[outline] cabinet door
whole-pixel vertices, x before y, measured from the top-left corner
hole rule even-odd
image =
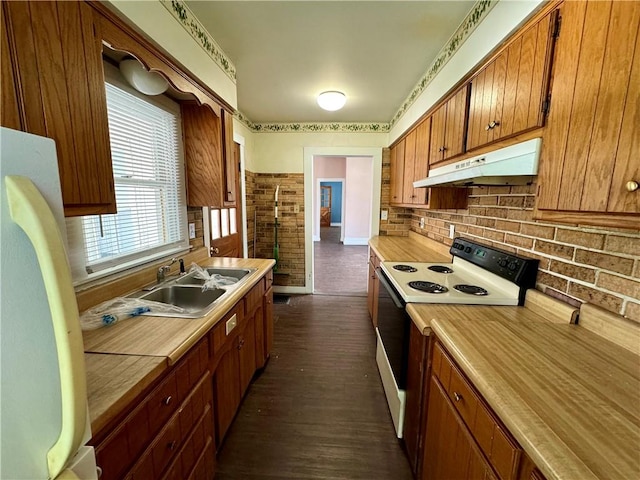
[[[409,346],[409,357],[407,373],[406,401],[405,412],[405,419],[403,436],[408,457],[414,475],[418,473],[418,459],[420,456],[420,432],[423,398],[422,398],[425,361],[425,355],[427,343],[427,337],[423,336],[421,331],[412,323],[410,331]]]
[[[640,196],[638,191],[627,192],[626,182],[640,178],[639,134],[637,126],[640,118],[638,101],[640,77],[640,39],[637,34],[640,23],[640,4],[636,2],[565,2],[561,8],[562,28],[557,42],[551,107],[542,151],[538,185],[537,209],[567,212],[591,212],[598,215],[585,216],[586,223],[633,228],[639,228]],[[626,217],[610,217],[606,213],[633,214]],[[559,220],[575,222],[575,218],[559,216]]]
[[[465,152],[465,136],[467,124],[468,112],[468,96],[469,86],[465,84],[446,104],[446,117],[443,159],[445,160]]]
[[[222,159],[223,147],[221,121],[208,106],[200,106],[194,103],[184,103],[181,107],[185,152],[185,158],[187,178],[187,205],[192,206],[205,206],[218,207],[222,206],[223,195],[222,191],[224,184]]]
[[[424,449],[423,472],[422,478],[426,480],[455,479],[483,480],[496,478],[493,471],[475,443],[470,433],[458,415],[436,377],[432,376],[430,383],[426,433]]]
[[[431,118],[429,117],[416,127],[416,141],[414,165],[412,178],[412,182],[426,178],[428,173],[429,161],[429,145],[431,125]],[[413,195],[413,203],[419,205],[425,204],[427,199],[427,189],[423,188],[413,189],[412,185]]]
[[[0,47],[1,61],[1,82],[0,86],[2,95],[1,116],[1,125],[10,128],[17,130],[21,129],[21,122],[17,88],[15,82],[15,76],[10,50],[8,27],[9,25],[5,20],[4,10],[6,7],[6,2],[0,5],[1,24],[2,24],[0,33],[2,42]]]
[[[429,167],[440,162],[444,159],[445,139],[446,108],[446,104],[438,108],[431,116],[430,152],[429,157]]]
[[[232,422],[241,400],[239,370],[239,362],[238,341],[236,337],[236,340],[232,341],[224,355],[221,358],[215,371],[214,380],[214,391],[216,419],[216,445],[220,446],[227,431]]]
[[[23,114],[22,130],[54,138],[56,144],[65,215],[79,215],[115,213],[116,209],[110,149],[102,57],[102,44],[98,22],[94,21],[94,10],[86,2],[7,2],[3,4],[6,22],[11,25],[9,32],[14,36],[8,39],[14,61],[13,68],[21,91],[17,92]]]
[[[223,205],[229,207],[236,206],[237,185],[239,162],[239,150],[233,140],[233,115],[226,111],[222,111],[223,123],[224,153],[224,178]]]
[[[241,334],[240,334],[238,347],[239,353],[239,366],[240,388],[240,395],[243,396],[247,389],[252,379],[256,369],[256,346],[255,323],[255,316],[247,319],[246,323]]]
[[[391,149],[390,170],[390,204],[401,204],[403,196],[403,182],[405,151],[405,140],[403,139]]]
[[[416,159],[416,144],[417,132],[414,128],[406,137],[404,141],[405,146],[404,153],[403,185],[402,192],[402,204],[413,204],[416,197],[413,186],[414,171]]]
[[[549,81],[553,41],[557,12],[552,12],[530,27],[517,37],[509,42],[509,46],[473,78],[471,84],[467,149],[470,150],[513,135],[544,125],[544,106],[547,96]]]

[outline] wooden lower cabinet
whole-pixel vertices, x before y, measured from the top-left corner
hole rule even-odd
[[[422,437],[420,429],[422,413],[424,382],[424,371],[426,364],[425,360],[428,342],[428,337],[425,337],[419,329],[412,323],[410,331],[409,348],[409,358],[407,372],[406,399],[405,410],[405,418],[403,436],[405,447],[411,468],[415,476],[418,472],[421,463],[421,459],[419,454]]]
[[[215,454],[232,422],[257,369],[261,368],[259,358],[266,359],[269,355],[273,340],[273,307],[272,273],[270,272],[215,325],[211,331],[188,352],[159,382],[146,396],[135,401],[121,420],[94,434],[92,442],[96,450],[97,464],[102,470],[101,480],[196,480],[213,478],[215,466]]]
[[[210,385],[209,354],[208,340],[204,339],[191,349],[186,355],[167,375],[154,390],[141,400],[133,410],[101,440],[95,445],[97,464],[102,470],[102,480],[137,479],[154,479],[161,478],[169,463],[181,458],[178,452],[182,452],[185,445],[194,430],[197,421],[212,409],[212,393]],[[213,423],[205,424],[205,434],[213,440]]]
[[[433,334],[428,341],[431,361],[423,381],[428,382],[423,391],[427,402],[422,406],[423,418],[419,421],[423,442],[415,449],[422,460],[417,477],[426,480],[445,479],[518,480],[545,479],[540,472],[462,372]],[[415,339],[412,345],[414,352],[419,350],[419,342]],[[408,395],[406,409],[410,410],[410,400]],[[424,366],[429,356],[425,355]]]

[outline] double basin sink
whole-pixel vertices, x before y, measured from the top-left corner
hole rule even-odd
[[[155,316],[188,318],[200,318],[211,312],[221,298],[232,289],[243,283],[243,279],[256,270],[254,269],[247,269],[216,267],[203,269],[210,275],[219,275],[236,279],[236,283],[219,288],[201,289],[206,280],[196,277],[194,272],[167,281],[148,291],[135,292],[131,297],[157,302],[180,307],[183,311],[153,311],[149,314]]]

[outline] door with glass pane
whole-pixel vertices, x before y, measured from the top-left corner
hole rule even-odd
[[[211,234],[210,245],[210,255],[216,257],[242,257],[242,220],[241,222],[242,200],[241,195],[236,195],[236,206],[227,208],[210,208],[210,230]],[[239,164],[239,157],[240,145],[234,142],[234,146],[233,150],[236,161],[236,165]],[[236,192],[240,191],[236,174]]]
[[[321,186],[320,213],[320,227],[329,227],[331,223],[331,200],[332,190],[331,186]]]

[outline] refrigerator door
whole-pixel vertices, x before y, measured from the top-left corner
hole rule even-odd
[[[3,128],[0,132],[1,151],[0,174],[1,205],[0,214],[0,280],[1,314],[0,329],[2,386],[0,407],[2,435],[0,478],[43,479],[57,477],[78,450],[89,438],[83,346],[76,301],[64,244],[64,221],[54,141]]]

